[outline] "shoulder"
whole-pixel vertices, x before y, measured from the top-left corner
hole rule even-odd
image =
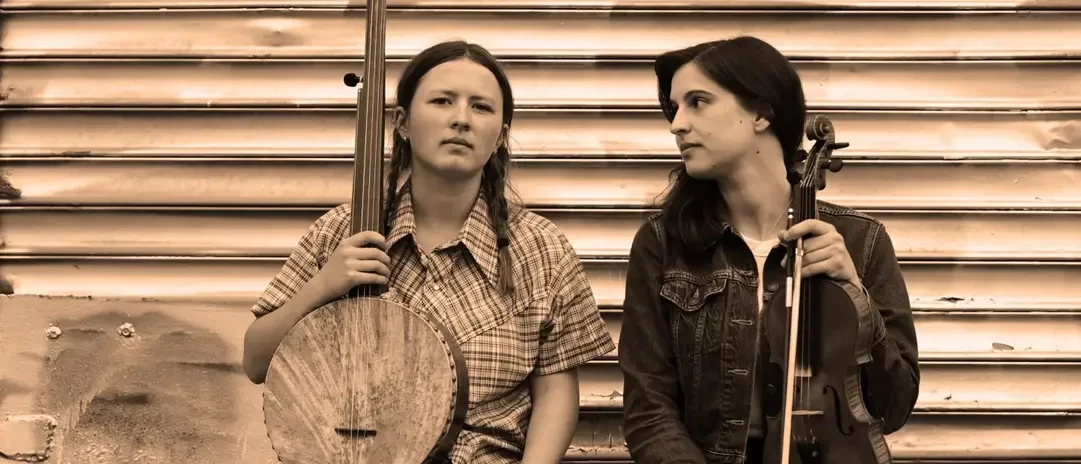
[[[817,200],[818,207],[820,214],[840,218],[849,218],[862,221],[881,224],[877,219],[872,216],[849,207],[826,201],[821,200]]]
[[[523,208],[512,208],[508,222],[512,249],[528,254],[532,258],[540,257],[546,260],[553,259],[558,261],[575,252],[570,240],[565,235],[551,220],[538,214]]]
[[[855,265],[861,274],[871,263],[875,248],[882,243],[891,240],[886,230],[886,226],[878,219],[866,213],[851,208],[820,200],[818,202],[820,219],[834,226],[843,238]]]
[[[333,235],[342,235],[343,238],[348,235],[351,223],[351,205],[347,203],[341,204],[329,210],[313,223],[312,227],[321,232]]]
[[[644,249],[655,250],[660,247],[663,242],[665,235],[664,216],[664,212],[654,212],[645,216],[644,219],[636,231],[631,244],[631,252],[633,253]]]
[[[336,206],[323,214],[312,223],[308,228],[306,234],[309,237],[322,247],[331,249],[335,248],[342,239],[348,237],[351,224],[351,205],[347,203]]]
[[[857,235],[875,237],[884,227],[883,222],[866,213],[841,205],[825,201],[818,200],[818,207],[820,219],[833,225],[844,236]]]
[[[571,242],[555,223],[549,219],[531,211],[521,208],[512,208],[508,222],[510,239],[510,249],[515,279],[520,290],[532,295],[542,292],[550,292],[564,286],[568,282],[584,281],[585,275],[583,264]]]

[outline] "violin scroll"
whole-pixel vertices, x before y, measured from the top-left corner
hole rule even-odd
[[[839,172],[843,166],[843,160],[831,158],[833,151],[849,147],[849,142],[836,142],[834,126],[828,117],[821,115],[815,115],[807,125],[805,131],[806,137],[815,143],[809,153],[801,156],[806,159],[804,169],[805,173],[813,173],[814,190],[823,190],[826,186],[825,170],[835,173]]]
[[[834,127],[830,119],[822,115],[814,115],[804,130],[808,139],[817,142],[833,142],[835,135]]]

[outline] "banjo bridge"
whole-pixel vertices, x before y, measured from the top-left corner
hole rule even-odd
[[[352,438],[367,438],[374,437],[378,434],[375,430],[367,429],[361,429],[342,427],[335,427],[335,432],[339,435],[346,436]]]

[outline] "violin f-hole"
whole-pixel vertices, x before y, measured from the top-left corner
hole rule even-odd
[[[843,402],[841,400],[839,392],[831,386],[828,385],[823,388],[823,393],[829,396],[834,404],[834,411],[841,411]],[[845,425],[843,415],[839,414],[834,414],[838,430],[845,436],[850,436],[855,432],[855,428],[852,424]]]

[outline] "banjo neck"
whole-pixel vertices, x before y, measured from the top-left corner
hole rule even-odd
[[[350,206],[351,218],[351,235],[366,231],[384,232],[383,214],[384,192],[383,188],[385,141],[385,65],[387,0],[368,0],[366,10],[366,32],[363,79],[359,81],[355,74],[345,76],[346,85],[357,86],[356,107],[357,117],[355,135],[353,187]],[[350,293],[351,297],[369,297],[381,295],[384,289],[382,285],[371,285],[354,288]]]

